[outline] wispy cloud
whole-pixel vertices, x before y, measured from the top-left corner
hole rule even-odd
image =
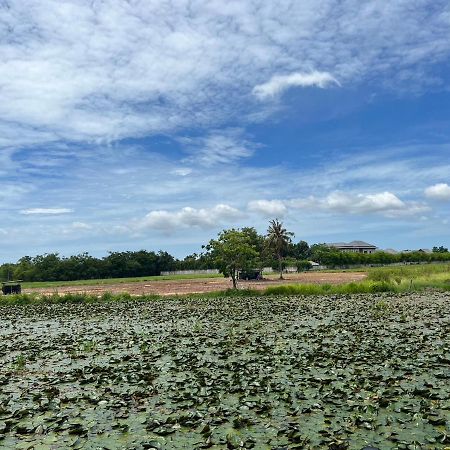
[[[26,215],[58,215],[72,213],[73,211],[72,209],[66,208],[28,208],[30,209],[25,209],[20,211],[21,214]]]
[[[314,87],[325,88],[331,85],[341,85],[330,73],[314,71],[315,72],[305,73],[298,72],[287,75],[274,75],[268,82],[255,86],[252,93],[261,100],[272,98],[281,94],[288,89],[295,87]]]
[[[348,230],[348,220],[361,225],[369,212],[384,224],[386,216],[418,214],[428,206],[422,202],[425,188],[448,178],[448,145],[437,145],[377,147],[348,148],[330,141],[324,157],[315,153],[315,145],[286,149],[287,137],[274,135],[283,105],[265,100],[297,87],[296,95],[314,104],[317,97],[357,92],[401,95],[446,88],[446,66],[450,53],[449,2],[428,0],[375,2],[320,0],[263,2],[256,0],[242,2],[209,0],[162,2],[158,0],[94,1],[31,0],[0,2],[0,184],[0,203],[6,220],[0,226],[11,237],[11,254],[23,253],[17,245],[45,250],[64,246],[60,230],[72,229],[66,236],[75,251],[95,248],[101,253],[113,248],[130,248],[130,216],[140,221],[148,210],[142,231],[181,226],[183,238],[198,249],[202,227],[234,223],[233,214],[242,214],[263,230],[266,218],[275,215],[298,221],[316,235],[330,232],[330,225],[315,216],[333,214],[333,223],[340,221],[341,229]],[[171,247],[173,240],[149,231],[146,235],[148,245]],[[429,202],[441,222],[448,214],[448,204]],[[292,199],[305,200],[309,218],[293,206]],[[69,205],[77,215],[58,211],[70,208],[36,208],[35,205]],[[338,79],[343,89],[304,89],[300,87],[334,87]],[[159,145],[154,136],[163,136],[171,145]],[[215,204],[228,205],[232,211],[217,211]],[[80,235],[94,236],[91,241],[75,239]],[[277,132],[289,134],[293,128]],[[303,113],[309,112],[307,101]]]
[[[385,74],[381,82],[396,88],[407,80],[409,85],[426,86],[442,83],[438,78],[427,73],[427,63],[447,60],[450,50],[448,19],[449,3],[438,0],[431,9],[428,1],[420,0],[411,8],[409,3],[399,0],[383,4],[373,3],[362,6],[357,0],[348,0],[337,7],[333,0],[323,0],[318,8],[316,0],[297,2],[282,0],[270,4],[252,0],[238,5],[202,0],[192,3],[136,0],[118,3],[112,0],[100,2],[82,1],[55,2],[51,0],[31,0],[27,2],[5,2],[0,5],[0,20],[2,27],[0,82],[2,93],[0,108],[0,144],[13,145],[64,139],[112,141],[119,138],[162,132],[172,132],[186,126],[215,127],[227,120],[253,115],[260,109],[250,101],[252,89],[261,97],[273,95],[293,86],[322,86],[339,81],[343,83],[378,82],[376,74]],[[303,71],[296,74],[300,63]]]
[[[221,130],[210,131],[207,135],[199,137],[188,137],[180,138],[179,140],[184,150],[192,155],[187,160],[188,163],[199,164],[206,167],[234,163],[241,159],[250,157],[253,153],[257,145],[245,138],[244,133],[242,129],[225,129]]]

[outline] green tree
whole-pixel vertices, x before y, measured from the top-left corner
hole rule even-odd
[[[288,252],[288,256],[290,256],[298,260],[307,260],[310,256],[311,255],[310,248],[307,242],[303,240],[302,240],[297,243],[293,243],[289,245]]]
[[[311,270],[313,266],[312,265],[310,261],[306,260],[297,260],[297,265],[296,263],[297,271],[299,272],[303,272]]]
[[[278,261],[278,265],[280,274],[280,279],[283,279],[283,259],[286,254],[294,233],[288,231],[284,228],[282,223],[278,219],[270,220],[269,227],[267,233],[266,241],[268,246],[274,253]]]
[[[440,247],[434,246],[432,250],[434,254],[435,253],[448,253],[448,248],[447,248],[443,246],[438,246]]]
[[[257,250],[252,243],[252,239],[246,231],[238,229],[232,229],[228,230],[224,230],[219,234],[217,239],[210,241],[206,249],[213,259],[219,271],[226,277],[228,276],[232,278],[233,288],[237,289],[237,278],[239,270],[247,270],[258,264],[258,259],[259,255]]]

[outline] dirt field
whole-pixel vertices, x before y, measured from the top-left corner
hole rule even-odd
[[[47,294],[58,293],[62,294],[67,293],[77,293],[102,294],[106,292],[117,293],[121,293],[126,292],[132,295],[153,294],[168,296],[195,293],[200,293],[224,290],[232,287],[231,280],[224,278],[201,278],[199,279],[193,279],[137,282],[108,285],[86,285],[68,286],[53,288],[40,288],[24,289],[25,293],[34,293],[38,292]],[[366,273],[356,272],[328,273],[314,272],[309,273],[293,274],[285,275],[285,281],[272,278],[261,281],[243,281],[239,283],[239,289],[255,289],[262,290],[270,286],[284,284],[300,283],[315,284],[341,284],[356,281],[360,281],[366,277]]]

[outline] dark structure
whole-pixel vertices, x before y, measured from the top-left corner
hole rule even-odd
[[[250,269],[246,270],[240,270],[238,273],[238,279],[241,280],[260,280],[263,278],[262,275],[262,270],[260,269]]]
[[[16,294],[20,294],[21,292],[21,283],[20,285],[21,280],[16,280],[18,281],[12,281],[2,282],[2,286],[1,290],[4,295]]]

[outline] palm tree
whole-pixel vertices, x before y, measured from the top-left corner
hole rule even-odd
[[[282,223],[278,219],[274,219],[269,222],[269,227],[267,231],[267,243],[269,247],[273,250],[278,260],[279,264],[280,279],[283,279],[283,264],[282,266],[283,258],[290,243],[291,243],[291,239],[294,235],[294,233],[288,231],[284,228]]]

